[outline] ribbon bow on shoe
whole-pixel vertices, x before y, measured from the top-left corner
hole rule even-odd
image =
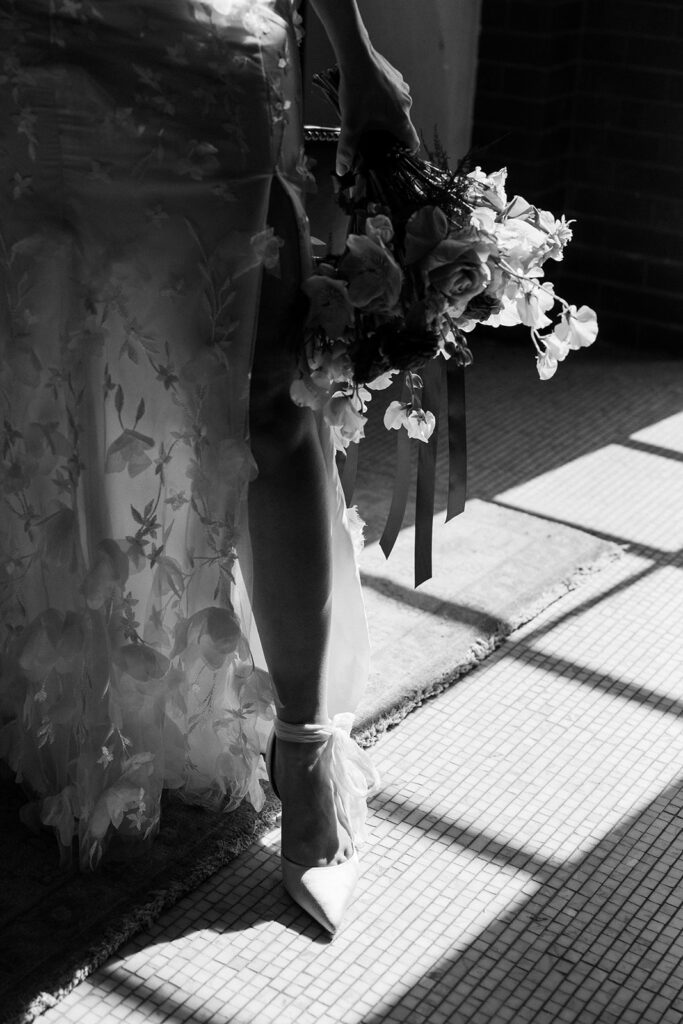
[[[353,897],[360,873],[357,847],[366,839],[367,798],[379,787],[379,776],[368,755],[350,738],[353,714],[338,714],[329,723],[294,725],[276,719],[266,754],[268,772],[275,795],[280,797],[274,778],[274,753],[276,740],[298,743],[323,744],[319,756],[328,768],[335,809],[339,823],[349,835],[353,848],[352,856],[340,863],[323,866],[305,866],[281,857],[283,885],[291,898],[332,935],[336,932]]]

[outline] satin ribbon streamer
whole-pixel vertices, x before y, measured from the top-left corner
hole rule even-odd
[[[437,450],[443,381],[442,373],[435,359],[425,365],[421,375],[423,382],[422,402],[425,409],[432,411],[435,417],[435,428],[428,443],[419,443],[415,516],[415,537],[414,560],[415,588],[432,576],[432,544]]]
[[[436,422],[434,431],[428,443],[418,442],[418,458],[415,533],[415,588],[432,576],[432,537],[435,489],[437,442],[442,408],[447,407],[447,434],[449,457],[449,474],[446,522],[460,514],[465,508],[467,484],[467,459],[465,381],[465,368],[452,359],[435,359],[422,370],[423,388],[423,407],[434,412]],[[390,511],[380,542],[381,549],[387,558],[391,553],[404,519],[410,483],[411,440],[402,428],[398,433],[395,477]],[[406,401],[408,396],[405,392],[401,400]]]
[[[442,388],[447,397],[448,415],[449,481],[446,522],[463,512],[465,507],[467,488],[467,442],[466,419],[465,366],[459,365],[453,357],[450,361],[442,360]]]

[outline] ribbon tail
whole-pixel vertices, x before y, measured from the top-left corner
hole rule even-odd
[[[390,509],[383,533],[379,543],[384,555],[388,558],[393,548],[404,519],[408,496],[410,476],[410,461],[411,452],[410,439],[405,429],[399,429],[397,437],[396,472]]]
[[[443,381],[447,394],[448,420],[449,476],[446,522],[463,512],[465,507],[467,488],[467,444],[466,421],[465,380],[465,368],[452,360],[443,360]]]
[[[416,588],[432,576],[433,519],[434,511],[436,472],[437,443],[440,413],[441,383],[441,370],[433,359],[422,371],[423,389],[423,407],[435,415],[435,428],[428,442],[419,444],[418,457],[415,528],[414,571]]]

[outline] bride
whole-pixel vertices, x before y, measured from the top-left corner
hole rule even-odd
[[[0,559],[0,754],[31,796],[24,818],[54,829],[65,862],[76,839],[82,868],[94,868],[107,850],[132,853],[156,834],[163,787],[202,805],[231,809],[245,798],[262,805],[262,737],[271,732],[267,758],[271,781],[282,802],[283,881],[294,899],[332,933],[338,926],[355,886],[371,764],[347,734],[367,669],[367,642],[351,525],[344,509],[327,428],[288,397],[300,338],[299,283],[309,273],[310,253],[300,194],[305,182],[295,13],[287,0],[2,0],[0,7],[0,281],[0,401],[2,408]],[[358,137],[367,128],[386,128],[413,150],[417,145],[406,85],[369,42],[355,0],[313,0],[341,67],[342,132],[337,156],[338,172],[352,167]]]

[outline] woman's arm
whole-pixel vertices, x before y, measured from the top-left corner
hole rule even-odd
[[[367,31],[363,23],[356,0],[311,0],[312,5],[323,25],[329,38],[339,64],[353,63],[356,59],[360,59],[372,49]]]
[[[335,53],[340,69],[340,84],[341,134],[337,151],[337,173],[342,174],[352,166],[360,134],[371,129],[385,129],[414,152],[419,146],[419,139],[409,116],[411,101],[409,90],[400,73],[383,57],[374,50],[355,0],[311,0],[312,5],[322,22]]]

